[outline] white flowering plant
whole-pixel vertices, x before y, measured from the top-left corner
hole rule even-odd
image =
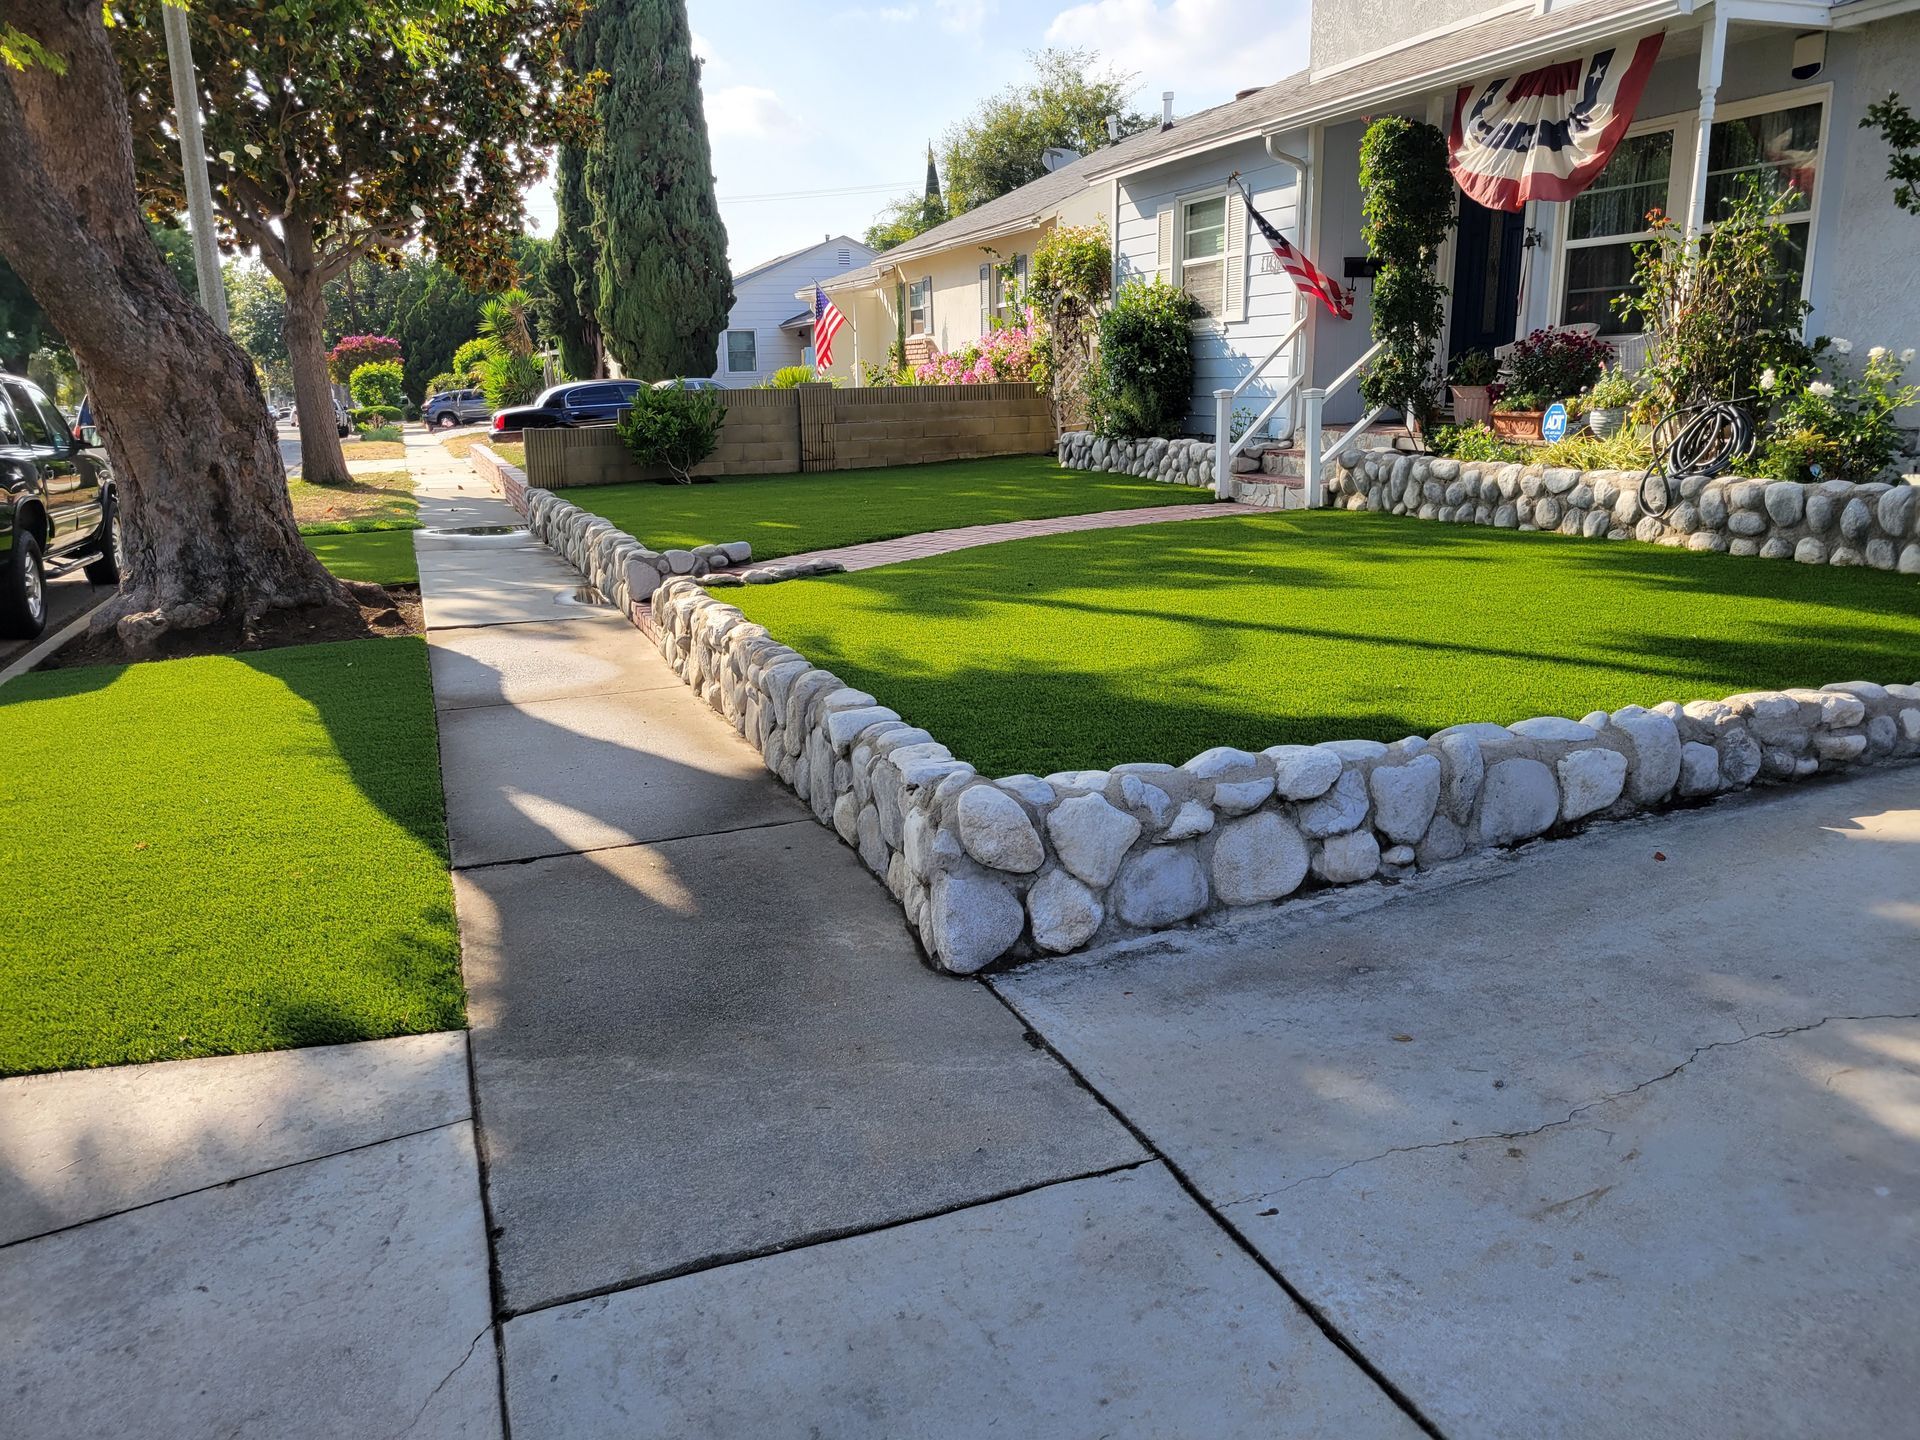
[[[1857,374],[1850,359],[1855,346],[1843,337],[1819,340],[1812,349],[1824,359],[1825,378],[1813,368],[1765,370],[1758,387],[1776,405],[1766,443],[1749,468],[1776,478],[1803,480],[1840,479],[1867,482],[1885,470],[1898,453],[1900,437],[1894,418],[1897,411],[1920,400],[1920,385],[1906,384],[1905,373],[1916,352],[1909,347],[1896,356],[1888,346],[1873,345]]]

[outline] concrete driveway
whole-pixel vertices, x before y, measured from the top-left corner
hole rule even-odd
[[[1447,1436],[1883,1436],[1920,1434],[1910,1386],[1920,1367],[1920,1291],[1912,1282],[1920,1232],[1920,772],[1909,768],[1594,832],[1369,909],[1364,898],[1241,928],[1194,932],[1087,959],[1038,963],[991,983],[1418,1416]]]

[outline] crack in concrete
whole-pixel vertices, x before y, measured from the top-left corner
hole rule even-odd
[[[423,1400],[413,1416],[406,1424],[392,1434],[391,1440],[396,1440],[415,1429],[436,1397],[472,1358],[480,1342],[492,1332],[493,1326],[491,1321],[470,1343],[462,1357],[436,1384]]]
[[[1347,1171],[1397,1155],[1461,1147],[1484,1142],[1528,1138],[1570,1124],[1589,1111],[1630,1097],[1679,1075],[1703,1055],[1716,1050],[1734,1048],[1752,1040],[1781,1038],[1818,1029],[1830,1023],[1902,1020],[1920,1020],[1920,1012],[1906,1014],[1830,1015],[1809,1023],[1744,1034],[1735,1039],[1711,1042],[1695,1047],[1687,1057],[1668,1070],[1625,1089],[1609,1093],[1573,1108],[1564,1117],[1524,1130],[1489,1133],[1415,1145],[1396,1146],[1373,1155],[1352,1160],[1323,1173],[1302,1177],[1274,1190],[1221,1202],[1222,1210],[1266,1200],[1310,1183],[1328,1180]]]

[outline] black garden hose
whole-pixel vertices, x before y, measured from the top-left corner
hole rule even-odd
[[[1643,513],[1656,517],[1664,516],[1673,503],[1674,487],[1669,485],[1669,477],[1703,476],[1710,479],[1726,471],[1736,460],[1750,453],[1756,437],[1744,400],[1718,401],[1670,411],[1653,429],[1654,458],[1639,484],[1638,498]],[[1662,444],[1662,433],[1671,433],[1671,438]]]

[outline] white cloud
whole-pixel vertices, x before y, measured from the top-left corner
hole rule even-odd
[[[997,0],[933,0],[933,10],[942,29],[958,35],[976,36],[981,33],[998,8]]]
[[[735,85],[718,89],[705,96],[705,107],[710,133],[716,138],[740,138],[761,139],[792,135],[799,127],[799,122],[773,89],[749,85]]]
[[[1105,61],[1139,76],[1138,108],[1157,111],[1160,91],[1175,90],[1177,111],[1184,113],[1226,100],[1240,89],[1266,85],[1308,65],[1308,11],[1305,0],[1277,7],[1268,0],[1088,0],[1059,12],[1046,31],[1045,44],[1095,49]]]

